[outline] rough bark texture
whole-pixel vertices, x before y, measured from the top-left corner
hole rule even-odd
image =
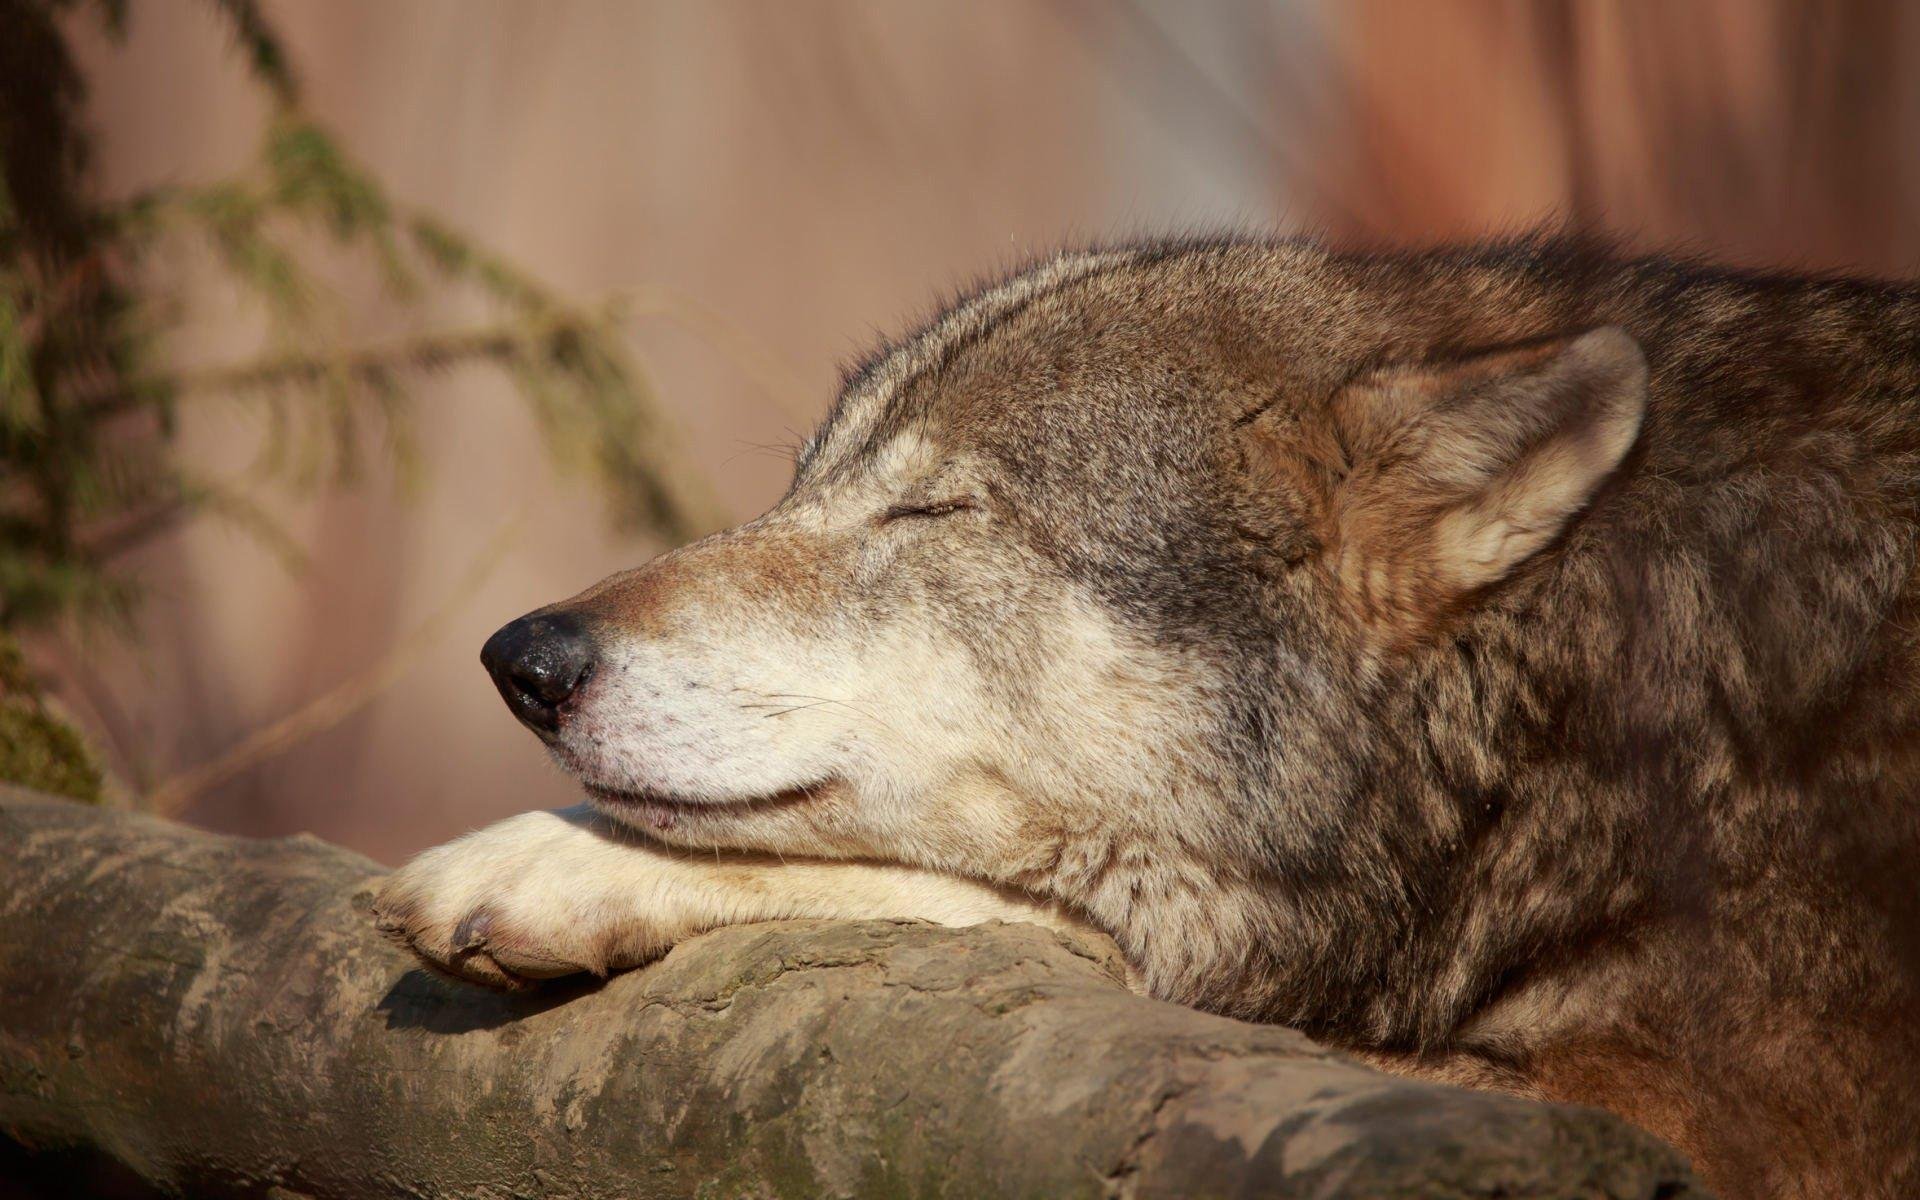
[[[1247,1025],[1135,997],[1116,985],[1110,948],[1079,946],[1026,924],[957,931],[911,924],[794,922],[724,929],[686,944],[649,969],[532,998],[503,997],[426,977],[375,933],[366,911],[376,864],[307,837],[260,842],[212,836],[155,820],[0,792],[0,1124],[13,1164],[57,1164],[63,1185],[105,1180],[193,1196],[422,1197],[914,1196],[1669,1197],[1699,1194],[1674,1152],[1606,1115],[1398,1079],[1363,1068],[1284,1029]]]

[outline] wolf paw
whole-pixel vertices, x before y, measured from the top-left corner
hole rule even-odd
[[[634,898],[607,887],[622,873],[605,871],[601,857],[634,852],[591,828],[591,818],[573,812],[530,812],[425,852],[387,878],[374,898],[373,909],[378,928],[435,972],[502,990],[525,990],[544,980],[583,972],[599,975],[648,960],[667,947],[635,909]]]

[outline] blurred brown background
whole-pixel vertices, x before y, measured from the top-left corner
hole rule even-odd
[[[1910,273],[1920,246],[1911,198],[1920,161],[1920,12],[1894,3],[1551,3],[1312,0],[973,3],[545,0],[309,0],[268,5],[307,84],[307,104],[401,199],[433,209],[575,296],[632,295],[632,343],[687,437],[688,453],[737,517],[751,516],[782,491],[790,467],[776,448],[799,439],[831,399],[837,365],[964,282],[1065,242],[1197,229],[1303,229],[1354,242],[1421,241],[1568,223],[1747,263]],[[298,577],[225,527],[200,522],[144,552],[144,640],[35,646],[36,657],[126,777],[150,783],[220,754],[238,739],[404,650],[419,659],[368,704],[195,799],[188,820],[256,835],[308,830],[388,860],[512,811],[570,803],[570,788],[502,708],[474,658],[492,628],[663,548],[608,533],[597,497],[551,470],[506,383],[478,370],[440,378],[422,393],[427,486],[409,498],[384,485],[328,496],[291,514],[314,564]],[[135,3],[126,44],[87,46],[104,182],[117,190],[229,170],[255,146],[264,112],[212,19],[192,0]],[[187,452],[218,462],[254,431],[188,417]],[[518,532],[480,589],[461,600],[462,577],[515,518]],[[412,629],[453,601],[443,636],[408,647]],[[196,333],[209,357],[232,335],[215,326]]]

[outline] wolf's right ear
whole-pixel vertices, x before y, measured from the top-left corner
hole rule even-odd
[[[1383,369],[1346,386],[1328,408],[1328,431],[1340,457],[1327,489],[1326,548],[1343,590],[1363,622],[1390,636],[1413,637],[1473,592],[1501,580],[1556,538],[1617,468],[1638,434],[1646,404],[1648,369],[1638,343],[1619,327],[1605,327],[1571,338],[1484,353],[1464,360]]]

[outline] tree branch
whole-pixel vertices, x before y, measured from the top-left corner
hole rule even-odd
[[[431,980],[377,936],[365,910],[379,867],[308,837],[259,842],[213,836],[156,820],[39,799],[14,791],[0,805],[0,1126],[15,1164],[58,1163],[56,1186],[74,1187],[77,1155],[173,1195],[580,1197],[945,1195],[956,1196],[1674,1197],[1696,1193],[1674,1153],[1607,1116],[1378,1075],[1283,1029],[1242,1024],[1131,996],[1117,984],[1111,947],[1078,945],[1026,924],[951,930],[910,924],[793,922],[725,929],[690,942],[647,970],[521,999]]]

